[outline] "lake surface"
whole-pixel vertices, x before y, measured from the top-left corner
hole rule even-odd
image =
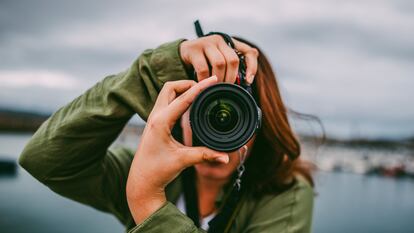
[[[373,232],[380,233],[403,233],[414,232],[414,179],[396,179],[373,176],[368,176],[346,173],[335,173],[321,172],[316,175],[316,188],[317,196],[315,200],[313,228],[313,232],[320,233],[359,233]],[[124,228],[114,217],[66,199],[57,195],[31,177],[27,172],[19,168],[16,176],[0,176],[0,231],[5,233],[10,232],[63,232],[79,233],[86,232],[123,232]],[[7,134],[0,134],[0,158],[16,159],[31,135]]]

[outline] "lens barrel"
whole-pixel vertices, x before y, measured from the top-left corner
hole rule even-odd
[[[192,130],[194,146],[206,146],[214,150],[228,152],[237,150],[248,142],[261,125],[261,111],[251,94],[239,85],[224,83],[220,83],[209,87],[199,94],[191,106],[190,115],[190,122]]]

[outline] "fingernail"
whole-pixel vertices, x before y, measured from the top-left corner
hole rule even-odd
[[[222,156],[215,158],[215,161],[227,164],[229,161],[229,157],[227,155],[223,155],[225,156]]]

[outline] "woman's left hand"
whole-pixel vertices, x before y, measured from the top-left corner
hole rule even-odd
[[[205,147],[188,147],[181,144],[173,138],[171,131],[175,123],[190,106],[194,99],[201,91],[217,82],[217,77],[213,76],[198,83],[188,80],[184,80],[171,82],[167,82],[162,89],[158,97],[154,107],[148,119],[147,124],[142,135],[140,143],[133,160],[128,177],[126,191],[128,204],[133,217],[136,223],[139,224],[157,210],[166,202],[165,191],[166,185],[174,179],[184,168],[206,161],[216,161],[224,163],[228,163],[229,159],[226,153],[214,151]]]

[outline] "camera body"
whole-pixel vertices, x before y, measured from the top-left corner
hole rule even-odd
[[[262,113],[255,100],[252,95],[252,91],[250,86],[245,79],[245,64],[243,54],[238,54],[239,58],[239,71],[235,84],[223,83],[219,83],[209,87],[201,92],[196,98],[191,106],[190,115],[190,124],[192,129],[193,141],[193,146],[206,146],[217,151],[229,152],[237,150],[246,144],[261,127]]]

